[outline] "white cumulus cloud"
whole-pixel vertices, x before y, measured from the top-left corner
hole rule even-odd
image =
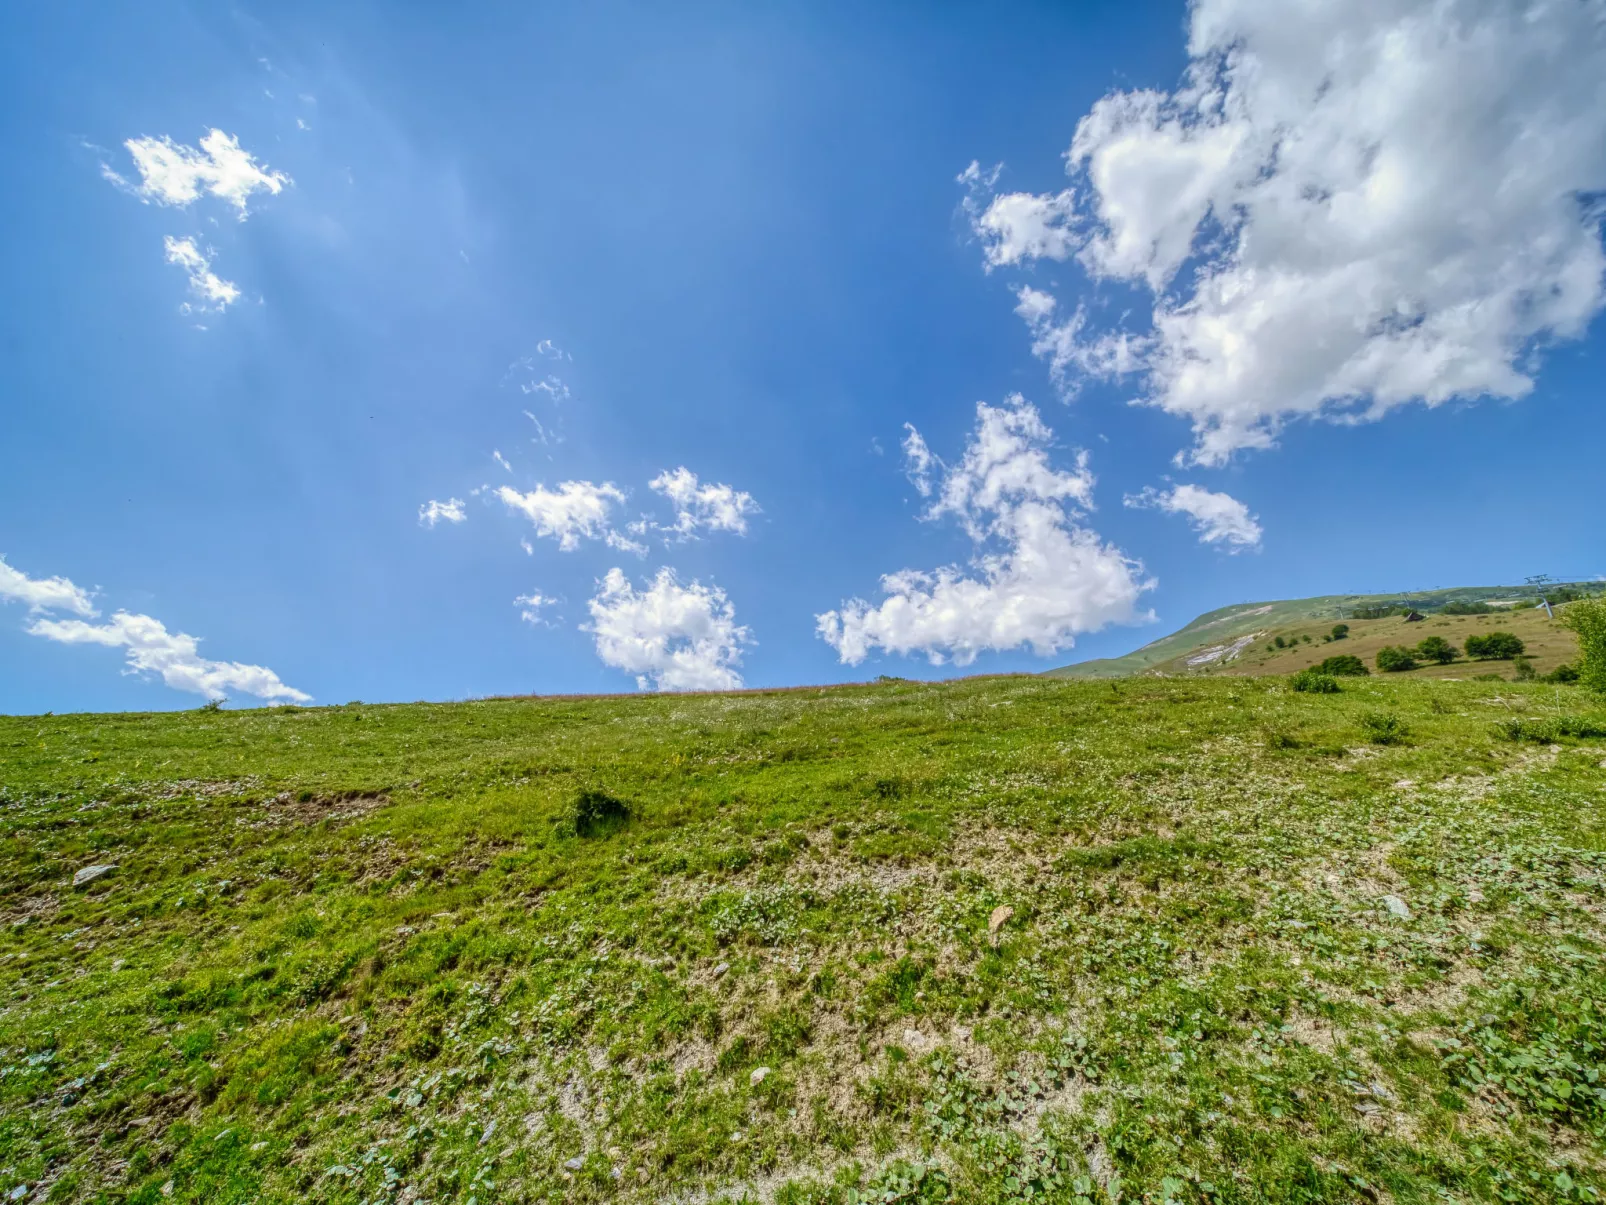
[[[611,483],[596,484],[588,481],[565,481],[552,491],[539,484],[530,492],[522,492],[507,486],[499,487],[494,493],[508,508],[522,514],[534,525],[537,535],[557,539],[560,550],[571,551],[578,549],[581,539],[604,539],[614,546],[636,551],[640,546],[631,543],[612,529],[610,519],[612,507],[625,501],[625,494]]]
[[[84,617],[92,617],[98,614],[91,601],[89,594],[64,577],[57,576],[41,579],[32,578],[6,563],[4,556],[0,554],[0,602],[21,601],[33,613],[49,610],[67,610]]]
[[[1362,422],[1403,405],[1530,393],[1537,351],[1553,340],[1580,337],[1603,304],[1602,194],[1606,192],[1606,5],[1596,0],[1302,0],[1195,0],[1191,10],[1188,74],[1177,90],[1117,92],[1099,101],[1077,127],[1066,161],[1079,186],[1069,215],[1067,193],[1005,199],[987,243],[987,267],[1037,257],[1064,258],[1059,232],[1079,241],[1078,257],[1090,276],[1134,283],[1152,294],[1149,326],[1124,343],[1077,351],[1078,331],[1053,326],[1041,305],[1027,308],[1039,355],[1096,374],[1142,369],[1145,401],[1189,421],[1196,435],[1191,461],[1218,465],[1239,449],[1270,447],[1284,423],[1301,417]]]
[[[944,469],[924,518],[954,517],[978,546],[969,571],[951,565],[931,571],[905,570],[882,577],[883,600],[876,606],[857,598],[817,617],[817,631],[847,664],[859,664],[876,648],[895,654],[922,653],[934,664],[970,665],[981,652],[1029,647],[1042,656],[1073,646],[1075,636],[1113,623],[1136,622],[1138,597],[1154,583],[1143,579],[1141,566],[1076,521],[1090,503],[1094,481],[1083,452],[1070,470],[1055,469],[1048,456],[1053,436],[1035,408],[1017,395],[1000,407],[978,404],[976,429],[960,463]],[[926,449],[925,468],[937,462]]]
[[[132,157],[141,179],[134,190],[142,199],[184,208],[205,195],[217,198],[233,206],[242,221],[247,215],[249,197],[258,191],[276,195],[292,182],[288,175],[259,164],[251,154],[241,148],[237,138],[214,128],[201,138],[198,148],[174,142],[169,136],[128,139],[124,144]],[[122,178],[109,168],[102,168],[108,179],[121,185]]]
[[[1213,492],[1193,484],[1182,484],[1166,490],[1148,487],[1136,495],[1127,495],[1123,502],[1130,508],[1154,508],[1166,513],[1186,515],[1202,543],[1223,545],[1233,552],[1260,546],[1263,533],[1261,525],[1245,504],[1225,493]]]
[[[239,298],[241,292],[236,285],[219,277],[212,271],[209,257],[200,250],[193,239],[168,236],[164,240],[165,256],[168,263],[182,267],[188,275],[190,292],[198,299],[195,303],[185,303],[184,310],[222,310]]]
[[[690,538],[700,529],[746,534],[749,516],[758,513],[759,508],[751,494],[722,483],[700,483],[696,474],[683,466],[672,470],[666,470],[649,482],[649,487],[672,503],[676,511],[675,523],[667,530]]]
[[[439,522],[462,523],[467,519],[462,499],[450,498],[445,503],[432,499],[419,507],[419,521],[421,525],[433,528]]]
[[[272,701],[309,702],[310,696],[283,683],[271,669],[256,665],[211,660],[200,656],[197,638],[184,633],[170,633],[161,622],[147,615],[118,611],[107,623],[97,624],[75,619],[60,620],[36,619],[26,629],[34,635],[66,644],[93,644],[124,648],[130,672],[158,674],[168,687],[220,699],[235,691]]]
[[[200,656],[198,639],[185,633],[170,633],[161,622],[147,615],[118,611],[105,623],[93,623],[83,619],[47,619],[41,612],[66,611],[93,619],[99,615],[86,592],[64,577],[33,579],[0,560],[0,602],[22,601],[35,617],[25,627],[30,634],[65,644],[94,644],[125,649],[129,673],[157,673],[168,686],[214,698],[224,698],[230,691],[249,694],[272,701],[307,702],[310,696],[283,683],[272,670],[256,665],[211,660]]]
[[[638,688],[665,691],[738,689],[743,683],[738,671],[744,645],[752,642],[748,629],[736,623],[733,605],[722,590],[695,581],[683,586],[672,569],[661,568],[645,589],[638,591],[621,570],[614,567],[599,583],[598,593],[588,602],[592,622],[583,629],[593,634],[598,655],[605,665],[635,674]]]

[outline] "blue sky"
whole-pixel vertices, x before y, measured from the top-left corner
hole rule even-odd
[[[1533,6],[1540,19],[1518,26],[1509,5],[1356,5],[1180,4],[513,6],[15,6],[0,17],[0,383],[0,712],[148,709],[309,697],[323,703],[1030,671],[1131,649],[1211,608],[1239,601],[1606,573],[1600,196],[1606,195],[1606,57],[1598,6]]]

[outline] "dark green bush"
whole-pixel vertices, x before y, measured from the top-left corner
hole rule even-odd
[[[1291,683],[1295,692],[1325,694],[1338,693],[1340,688],[1336,678],[1331,675],[1308,668],[1292,676]]]
[[[1467,602],[1454,601],[1447,603],[1439,612],[1444,615],[1463,616],[1489,614],[1496,610],[1485,602]]]
[[[1359,676],[1368,676],[1370,672],[1358,656],[1350,654],[1329,656],[1315,667],[1316,672],[1336,677]]]
[[[1381,745],[1391,745],[1401,743],[1408,735],[1408,729],[1398,716],[1392,713],[1370,713],[1362,717],[1361,726],[1370,742]]]
[[[1279,635],[1274,638],[1274,648],[1281,649],[1286,647],[1286,642],[1284,636]]]
[[[626,803],[599,790],[585,789],[577,795],[571,806],[569,819],[576,834],[582,837],[589,837],[619,827],[631,818],[631,811]]]
[[[1338,623],[1333,626],[1330,633],[1331,639],[1335,641],[1347,638],[1350,629],[1348,623]]]
[[[1442,664],[1448,664],[1453,661],[1461,654],[1448,640],[1440,636],[1430,636],[1419,642],[1415,650],[1415,655],[1424,661]]]
[[[1566,663],[1539,678],[1543,682],[1553,684],[1571,684],[1580,681],[1580,670],[1570,663]]]
[[[1417,663],[1410,649],[1400,646],[1384,646],[1376,655],[1376,663],[1379,669],[1385,672],[1402,672],[1417,669]]]
[[[1465,642],[1465,649],[1468,656],[1475,659],[1509,659],[1522,655],[1525,650],[1524,641],[1509,632],[1496,631],[1482,635],[1469,636]]]

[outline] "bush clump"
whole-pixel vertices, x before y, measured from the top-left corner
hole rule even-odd
[[[588,788],[579,792],[571,805],[568,820],[575,833],[582,837],[589,837],[620,827],[631,819],[631,810],[626,803],[602,791]]]
[[[1481,636],[1475,635],[1466,638],[1465,647],[1467,656],[1474,659],[1495,660],[1506,660],[1521,656],[1525,650],[1524,642],[1512,633],[1496,631]]]
[[[1347,638],[1350,630],[1348,623],[1338,623],[1333,626],[1330,632],[1330,639],[1334,641],[1342,640]]]
[[[1577,669],[1578,681],[1596,692],[1606,693],[1606,600],[1596,598],[1571,603],[1564,608],[1560,618],[1563,625],[1573,631],[1578,637],[1580,658]]]
[[[1572,684],[1580,681],[1581,674],[1577,667],[1569,663],[1564,663],[1548,673],[1541,676],[1540,681],[1549,684]]]
[[[1379,745],[1392,745],[1402,743],[1408,735],[1409,729],[1398,716],[1392,713],[1370,713],[1362,717],[1361,726],[1370,742]]]
[[[1358,655],[1344,654],[1328,657],[1315,667],[1316,672],[1336,677],[1369,676],[1369,671]]]
[[[1452,601],[1444,606],[1440,613],[1444,615],[1461,616],[1481,615],[1493,613],[1496,609],[1486,602],[1472,602]]]
[[[1418,664],[1411,649],[1401,646],[1385,646],[1377,652],[1375,660],[1379,669],[1385,672],[1402,672],[1416,669]]]
[[[1312,669],[1307,669],[1293,675],[1291,683],[1295,692],[1325,694],[1338,693],[1340,689],[1337,679],[1332,675]]]

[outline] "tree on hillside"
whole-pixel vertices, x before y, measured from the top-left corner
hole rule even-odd
[[[1417,669],[1417,662],[1410,649],[1400,646],[1386,646],[1378,651],[1375,660],[1379,669],[1385,672],[1402,672]]]
[[[1606,599],[1597,598],[1568,603],[1561,612],[1561,623],[1577,635],[1579,643],[1578,679],[1583,684],[1600,693],[1606,693]]]
[[[1347,638],[1350,629],[1348,623],[1338,623],[1333,626],[1330,633],[1331,639],[1335,641]]]
[[[1327,657],[1316,668],[1317,672],[1336,677],[1359,676],[1368,676],[1370,672],[1359,657],[1351,654]]]
[[[1415,655],[1425,661],[1441,664],[1448,664],[1456,659],[1461,653],[1447,640],[1440,636],[1432,636],[1424,639],[1416,646]]]
[[[1475,635],[1468,637],[1465,642],[1465,649],[1468,656],[1475,659],[1510,659],[1522,655],[1525,650],[1524,642],[1513,634],[1507,632],[1495,631],[1481,636]]]

